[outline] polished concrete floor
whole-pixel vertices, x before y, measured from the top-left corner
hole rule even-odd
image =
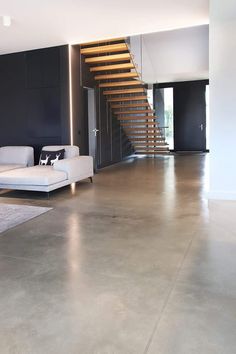
[[[133,159],[102,170],[95,176],[93,185],[86,181],[79,183],[73,190],[69,187],[53,193],[48,200],[43,194],[17,192],[1,194],[0,202],[50,206],[53,210],[0,235],[0,354],[205,354],[236,354],[236,206],[235,202],[207,201],[204,196],[205,172],[205,155]]]

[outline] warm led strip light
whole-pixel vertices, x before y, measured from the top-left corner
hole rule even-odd
[[[73,111],[72,88],[72,68],[71,51],[71,45],[68,45],[69,63],[69,106],[70,124],[70,143],[72,146],[74,142],[73,135]]]

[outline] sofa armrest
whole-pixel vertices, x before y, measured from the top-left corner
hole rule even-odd
[[[89,156],[76,156],[76,157],[60,160],[59,160],[55,162],[53,167],[55,170],[62,171],[66,172],[69,180],[76,180],[78,177],[78,180],[84,178],[92,177],[94,173],[93,170],[93,157]]]

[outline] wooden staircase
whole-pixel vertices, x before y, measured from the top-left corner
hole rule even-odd
[[[95,79],[98,83],[99,88],[103,90],[103,94],[110,105],[113,114],[120,123],[131,143],[136,154],[153,154],[168,153],[169,149],[161,130],[154,111],[148,101],[146,85],[142,81],[133,57],[126,42],[126,38],[118,38],[114,39],[109,39],[95,42],[85,43],[81,45],[81,55],[85,56],[85,61],[90,67],[90,72],[95,74]]]

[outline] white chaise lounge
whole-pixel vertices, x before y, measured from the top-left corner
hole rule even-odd
[[[34,151],[32,147],[26,146],[6,146],[0,148],[0,172],[8,171],[26,167],[35,165],[34,164]]]
[[[0,188],[9,189],[36,191],[49,192],[77,181],[88,178],[92,179],[93,173],[93,158],[90,156],[79,156],[79,148],[76,146],[45,146],[42,150],[49,151],[57,151],[61,149],[65,149],[65,156],[63,160],[57,160],[53,166],[45,166],[39,165],[31,167],[17,169],[0,173]]]

